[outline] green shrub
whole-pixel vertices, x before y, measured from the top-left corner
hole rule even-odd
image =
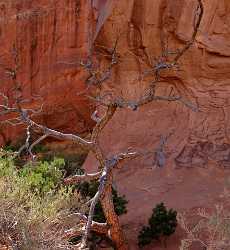
[[[55,159],[52,163],[44,162],[39,162],[35,165],[29,164],[25,165],[24,168],[17,169],[14,163],[14,157],[10,155],[3,155],[0,158],[0,199],[4,200],[11,202],[20,206],[28,212],[28,216],[34,218],[39,215],[39,217],[45,217],[46,211],[50,215],[51,209],[58,209],[56,206],[58,202],[61,207],[64,203],[61,205],[64,199],[68,200],[68,196],[70,198],[72,194],[71,188],[67,188],[61,185],[61,183],[63,176],[61,169],[63,167],[64,161],[61,159]],[[35,216],[36,211],[39,213]]]
[[[65,164],[64,160],[60,158],[54,158],[54,160],[50,162],[45,161],[43,162],[38,162],[35,167],[30,164],[25,165],[18,173],[20,177],[24,179],[24,180],[33,192],[43,195],[53,189],[59,184],[62,182],[63,175],[63,171],[62,171]]]
[[[4,230],[0,232],[0,244],[12,245],[13,242],[17,249],[39,250],[44,249],[49,250],[68,249],[72,249],[73,246],[69,245],[69,242],[63,242],[63,230],[68,228],[77,226],[77,222],[76,218],[72,219],[71,211],[78,211],[87,214],[87,208],[82,204],[84,200],[91,198],[96,194],[99,184],[95,181],[81,184],[76,187],[66,187],[62,185],[63,178],[66,173],[65,165],[65,161],[59,158],[55,158],[49,162],[45,160],[18,166],[13,151],[7,152],[1,149],[0,157],[0,228]],[[113,189],[112,191],[116,214],[120,215],[127,212],[126,207],[127,201],[122,197],[118,195],[117,191]],[[105,219],[102,208],[100,203],[98,202],[93,220],[104,223]],[[94,248],[95,243],[105,238],[92,233],[91,242]],[[79,190],[78,194],[72,190],[76,188]],[[9,236],[13,241],[8,243]],[[83,173],[80,168],[77,173]]]
[[[22,144],[17,143],[19,142],[15,143],[11,143],[13,142],[10,140],[8,140],[5,144],[3,148],[5,151],[9,151],[14,152],[19,151],[17,150],[21,147],[18,145],[24,145]]]
[[[33,147],[33,152],[36,153],[44,153],[48,152],[48,148],[44,145],[42,144],[38,144]]]
[[[60,158],[65,160],[64,168],[66,172],[66,175],[78,174],[82,174],[83,172],[83,170],[81,170],[81,166],[82,166],[87,156],[87,154],[85,153],[65,154],[58,152],[52,152],[48,151],[39,155],[39,160],[42,161],[52,162],[55,158]],[[77,169],[77,174],[76,172]]]
[[[79,202],[80,198],[74,195],[72,187],[66,187],[62,185],[64,160],[62,159],[55,159],[51,162],[38,162],[35,164],[27,164],[23,167],[18,168],[15,164],[14,159],[14,154],[2,150],[0,153],[0,226],[1,230],[0,235],[0,244],[14,246],[18,249],[34,249],[39,250],[44,249],[48,250],[67,249],[72,249],[68,242],[63,241],[62,237],[66,222],[68,227],[76,226],[76,220],[66,221],[72,209],[77,210],[83,209],[81,203]]]
[[[138,238],[138,243],[140,247],[144,246],[148,244],[153,240],[158,240],[158,241],[163,239],[164,245],[166,242],[166,238],[170,236],[170,235],[174,233],[177,226],[177,212],[172,209],[168,210],[166,208],[163,203],[159,203],[161,204],[157,204],[153,211],[152,215],[149,220],[149,224],[148,227],[144,226],[140,232]]]

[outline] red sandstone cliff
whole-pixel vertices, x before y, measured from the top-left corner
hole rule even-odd
[[[110,77],[101,87],[101,93],[113,92],[127,99],[136,99],[143,95],[153,77],[144,74],[159,61],[165,51],[175,52],[183,47],[193,34],[195,24],[199,14],[197,0],[129,0],[94,0],[92,6],[88,0],[38,1],[6,1],[0,3],[1,18],[0,29],[1,67],[2,88],[11,95],[13,86],[4,69],[14,67],[12,52],[13,44],[18,54],[18,80],[21,84],[23,97],[29,99],[33,96],[43,97],[44,113],[38,118],[50,127],[67,131],[82,132],[89,130],[92,126],[90,104],[87,98],[77,94],[87,88],[86,81],[89,76],[88,70],[81,66],[80,62],[92,56],[97,69],[104,70],[109,63],[105,48],[112,49],[117,39],[118,64],[114,67]],[[117,173],[115,183],[121,193],[126,195],[129,201],[127,214],[121,218],[132,250],[136,248],[135,237],[141,226],[147,219],[156,202],[165,201],[167,205],[181,210],[202,206],[209,206],[215,203],[223,187],[225,178],[229,175],[230,159],[229,122],[230,62],[230,2],[226,0],[203,0],[204,14],[194,43],[180,59],[178,68],[166,69],[161,72],[162,80],[156,87],[156,94],[161,95],[180,95],[188,102],[199,109],[196,113],[181,102],[155,102],[147,105],[136,111],[122,110],[117,112],[101,137],[101,143],[106,153],[111,154],[131,147],[144,152],[154,152],[159,145],[161,135],[167,137],[163,151],[166,159],[164,168],[155,168],[153,163],[154,153],[145,155],[140,159],[131,162]],[[3,139],[14,136],[12,129],[2,129]],[[89,155],[84,167],[91,169],[95,160]],[[178,249],[174,240],[168,249]],[[92,42],[95,49],[91,50]]]
[[[48,126],[54,128],[67,131],[72,131],[80,133],[87,132],[93,124],[90,118],[91,107],[88,99],[81,94],[86,88],[85,81],[88,76],[87,71],[83,70],[79,63],[90,54],[91,39],[89,35],[92,28],[92,10],[89,1],[40,1],[35,0],[23,1],[11,0],[13,1],[0,1],[0,67],[1,88],[11,98],[17,94],[15,89],[20,87],[20,93],[23,99],[27,100],[27,105],[38,108],[43,102],[43,112],[39,114],[39,120]],[[2,125],[2,140],[18,137],[18,128],[11,128],[6,129]],[[17,87],[10,77],[9,72],[17,68]]]

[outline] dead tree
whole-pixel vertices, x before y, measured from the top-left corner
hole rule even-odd
[[[113,170],[119,166],[125,159],[134,159],[140,155],[138,152],[129,150],[110,157],[105,156],[99,144],[99,136],[104,128],[111,119],[118,108],[130,108],[134,110],[151,101],[156,100],[178,101],[180,98],[153,96],[144,97],[137,101],[136,102],[126,101],[121,98],[114,98],[116,99],[106,101],[100,98],[95,99],[102,105],[106,107],[105,114],[100,118],[97,117],[96,124],[89,141],[74,134],[66,134],[49,128],[43,125],[36,123],[30,116],[34,114],[34,110],[23,108],[18,102],[16,106],[10,106],[7,97],[2,94],[4,101],[0,106],[1,111],[0,115],[4,115],[12,113],[16,115],[13,119],[4,121],[12,124],[14,119],[14,125],[21,123],[25,124],[27,128],[27,135],[25,143],[19,150],[18,155],[24,150],[28,151],[32,159],[34,160],[33,147],[48,137],[51,137],[62,140],[67,140],[72,141],[86,148],[94,154],[98,164],[98,172],[92,173],[86,173],[82,175],[76,175],[69,177],[64,180],[65,184],[75,184],[81,181],[96,179],[99,179],[99,187],[95,196],[89,201],[90,207],[88,217],[81,214],[76,214],[85,224],[80,233],[73,229],[67,231],[65,237],[72,237],[79,234],[83,235],[80,249],[84,249],[87,245],[87,241],[90,230],[105,234],[106,236],[110,237],[118,249],[128,249],[127,245],[120,226],[118,218],[115,212],[112,197],[112,192]],[[98,201],[101,201],[102,206],[106,219],[106,223],[98,223],[93,221],[93,218],[95,206]],[[30,144],[31,135],[31,131],[35,131],[41,135],[38,139],[31,143]]]
[[[137,100],[126,100],[122,97],[112,96],[108,98],[104,96],[89,97],[100,105],[104,106],[105,112],[103,116],[99,118],[95,111],[92,117],[96,123],[89,140],[74,134],[69,134],[54,130],[34,121],[33,116],[37,111],[25,108],[22,101],[17,100],[12,104],[4,93],[1,93],[0,115],[6,115],[13,114],[13,117],[4,121],[14,125],[23,123],[26,127],[27,134],[25,144],[18,150],[19,155],[24,149],[28,151],[32,159],[35,158],[33,151],[33,147],[47,138],[52,137],[61,140],[68,140],[84,147],[94,154],[98,164],[97,168],[97,172],[91,173],[85,173],[81,175],[76,175],[66,178],[64,181],[66,185],[95,179],[99,180],[99,187],[96,194],[89,202],[90,206],[88,216],[78,213],[74,214],[80,218],[82,227],[73,228],[65,232],[64,238],[70,238],[74,236],[82,236],[81,243],[78,244],[79,249],[86,249],[88,237],[91,230],[105,235],[111,239],[118,250],[127,250],[128,246],[121,228],[118,217],[115,212],[112,197],[112,191],[113,171],[126,160],[136,158],[142,154],[137,151],[132,151],[128,150],[109,157],[104,154],[99,142],[99,137],[104,128],[112,118],[117,109],[126,108],[136,111],[140,107],[148,103],[155,101],[177,101],[190,108],[194,111],[198,110],[181,96],[159,96],[155,95],[155,85],[151,84],[145,95]],[[182,48],[171,62],[161,62],[153,66],[150,73],[154,73],[156,77],[155,82],[160,81],[160,70],[175,67],[177,62],[193,43],[199,27],[203,12],[203,6],[201,0],[198,0],[200,9],[200,15],[194,30],[191,40]],[[101,202],[106,221],[105,223],[100,223],[93,221],[95,206],[99,200]],[[108,71],[112,70],[112,66],[116,63],[115,59],[117,42],[111,53],[112,59]],[[37,132],[41,135],[38,139],[31,143],[31,131]],[[90,77],[94,77],[94,73],[91,69],[91,64],[88,68],[86,64],[82,65],[90,72]],[[12,80],[17,82],[17,72],[13,70]],[[100,84],[109,77],[106,70],[106,76],[99,79]]]

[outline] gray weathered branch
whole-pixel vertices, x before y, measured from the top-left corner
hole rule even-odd
[[[81,175],[77,175],[71,176],[67,178],[64,179],[64,183],[68,185],[71,184],[75,184],[82,181],[88,181],[86,182],[97,179],[101,176],[101,171],[98,172],[94,173],[89,174],[91,173],[86,173]]]

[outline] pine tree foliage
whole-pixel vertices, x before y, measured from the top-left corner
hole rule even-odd
[[[149,219],[149,224],[148,226],[144,226],[140,232],[138,238],[138,243],[140,247],[144,246],[151,243],[152,240],[160,240],[165,239],[175,232],[177,225],[177,213],[175,210],[171,209],[167,210],[164,204],[165,203],[161,203],[156,205],[156,206],[153,210],[152,216]]]

